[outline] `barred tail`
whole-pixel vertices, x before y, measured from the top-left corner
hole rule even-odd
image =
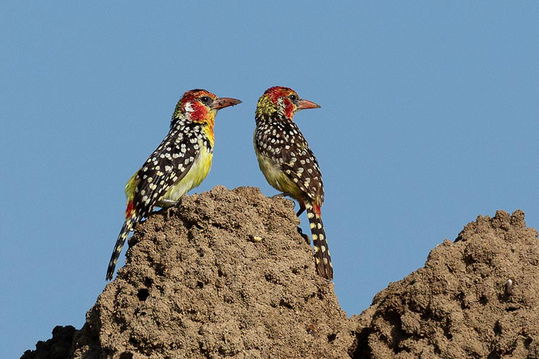
[[[331,262],[331,258],[321,217],[320,207],[317,205],[312,205],[308,202],[306,205],[307,216],[309,220],[313,240],[315,264],[317,273],[321,276],[329,280],[333,279],[333,268]]]
[[[129,234],[134,228],[138,220],[138,216],[134,215],[129,218],[127,218],[123,225],[116,242],[109,262],[106,276],[106,280],[111,280],[113,276],[115,268],[124,244]]]

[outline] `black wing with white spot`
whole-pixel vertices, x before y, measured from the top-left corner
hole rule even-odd
[[[177,123],[170,131],[167,136],[147,160],[137,174],[137,185],[135,191],[134,201],[137,212],[141,217],[147,217],[159,200],[167,191],[172,186],[178,182],[188,173],[200,152],[199,140],[203,135],[200,126],[190,123]]]
[[[319,167],[317,161],[312,152],[309,148],[296,148],[294,154],[296,156],[290,156],[290,161],[285,161],[281,166],[284,171],[300,188],[309,198],[316,201],[317,203],[322,204],[324,195],[323,184]]]
[[[268,120],[258,125],[255,137],[255,143],[259,152],[267,157],[272,158],[284,173],[293,181],[297,184],[300,189],[309,198],[322,204],[324,194],[321,173],[318,163],[306,140],[299,129],[296,124],[290,121],[274,121]]]

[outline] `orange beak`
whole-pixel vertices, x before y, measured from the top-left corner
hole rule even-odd
[[[232,98],[221,97],[214,100],[211,106],[213,109],[218,110],[227,107],[236,105],[242,102],[238,99]]]
[[[302,99],[298,101],[298,104],[297,109],[300,110],[307,109],[320,108],[320,105],[317,104],[311,101],[303,99]]]

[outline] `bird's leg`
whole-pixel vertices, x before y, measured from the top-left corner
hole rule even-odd
[[[304,234],[300,226],[297,227],[298,232],[306,242],[309,246],[310,244],[310,239],[308,235]],[[298,218],[306,209],[305,205],[302,201],[298,201],[300,207],[296,214]]]
[[[300,226],[297,226],[297,230],[298,232],[301,236],[306,242],[310,247],[311,242],[310,244],[310,239],[308,235],[303,233],[303,232]]]
[[[165,218],[168,221],[170,218],[170,208],[174,207],[175,206],[179,203],[179,201],[175,201],[168,199],[161,199],[158,204],[164,210]]]
[[[299,202],[300,207],[296,214],[298,218],[305,210],[306,210],[306,208],[304,204],[305,203]]]
[[[161,199],[158,205],[163,208],[168,208],[174,206],[179,202],[167,199]]]

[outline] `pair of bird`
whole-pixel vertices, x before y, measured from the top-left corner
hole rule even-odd
[[[169,133],[137,172],[130,179],[124,188],[127,199],[126,218],[115,245],[108,267],[106,279],[111,280],[122,248],[129,234],[138,222],[147,217],[155,207],[167,208],[176,205],[183,195],[201,183],[210,170],[214,145],[214,122],[218,110],[241,103],[239,99],[220,97],[201,88],[186,92],[177,104],[171,120]],[[323,185],[319,165],[307,142],[298,127],[293,121],[295,113],[300,110],[321,107],[314,102],[300,98],[296,91],[285,87],[271,87],[265,91],[258,101],[256,112],[256,128],[254,136],[254,146],[260,168],[270,185],[299,202],[298,217],[306,210],[313,238],[315,267],[318,274],[330,280],[333,278],[333,270],[321,216],[321,208],[324,197]]]

